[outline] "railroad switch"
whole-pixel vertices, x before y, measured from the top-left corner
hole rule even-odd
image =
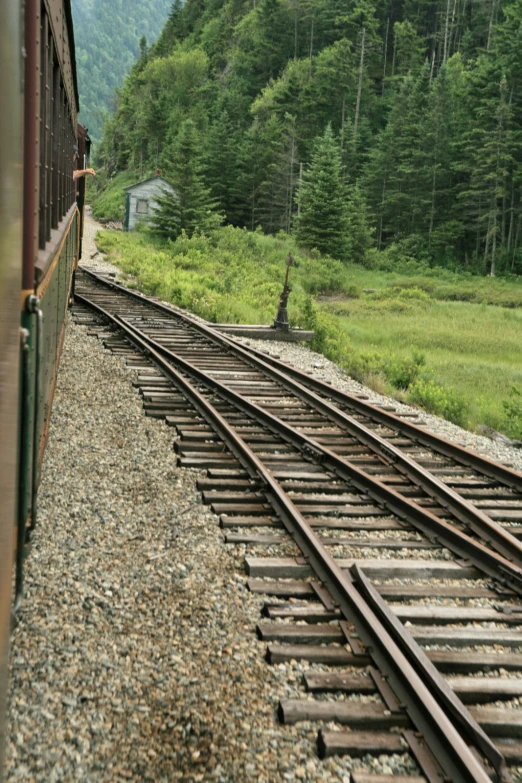
[[[284,331],[290,331],[290,324],[288,318],[288,310],[287,312],[288,299],[292,289],[288,284],[290,267],[294,265],[294,260],[292,255],[290,252],[286,259],[286,270],[284,286],[279,301],[279,306],[277,314],[274,320],[272,328]]]

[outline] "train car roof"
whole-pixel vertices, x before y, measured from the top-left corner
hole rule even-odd
[[[75,42],[71,0],[64,0],[65,16],[69,39],[69,43],[72,67],[74,90],[78,114],[80,110],[79,93],[77,75],[75,51]]]
[[[74,30],[71,0],[44,0],[44,5],[48,22],[50,26],[57,56],[62,74],[65,89],[68,95],[69,102],[75,123],[79,109],[79,95],[75,54],[75,47]]]

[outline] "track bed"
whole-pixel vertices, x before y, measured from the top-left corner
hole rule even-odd
[[[77,285],[77,319],[91,324],[107,345],[141,373],[137,382],[147,415],[165,419],[176,431],[175,446],[181,465],[208,469],[200,483],[203,499],[219,517],[228,542],[244,547],[250,589],[267,597],[257,635],[268,643],[267,656],[272,663],[301,658],[314,664],[304,681],[307,697],[280,701],[279,714],[283,722],[321,721],[317,747],[324,757],[338,752],[356,756],[410,751],[427,781],[443,773],[455,780],[509,779],[506,769],[522,763],[522,715],[518,704],[522,691],[517,673],[522,662],[522,584],[520,534],[522,475],[440,440],[390,412],[323,387],[274,361],[249,351],[183,315],[137,295],[130,296],[120,287],[86,275]]]

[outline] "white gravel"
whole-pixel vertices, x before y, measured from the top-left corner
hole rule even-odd
[[[300,678],[308,666],[294,661],[271,668],[264,661],[265,644],[256,640],[254,631],[264,597],[248,593],[241,549],[225,545],[215,517],[200,502],[195,483],[198,473],[176,468],[171,429],[143,414],[139,397],[129,381],[136,376],[81,326],[68,324],[39,496],[39,524],[27,565],[25,599],[12,640],[6,781],[108,783],[124,781],[218,781],[222,783],[295,781],[348,783],[350,770],[363,766],[375,772],[402,774],[416,769],[407,754],[375,758],[318,760],[315,753],[316,723],[280,726],[274,712],[280,698],[305,697]],[[88,224],[84,246],[86,263],[94,265],[93,226]]]
[[[394,399],[381,395],[351,378],[340,367],[323,356],[313,351],[306,345],[282,342],[236,338],[267,354],[274,355],[298,369],[310,373],[321,380],[330,382],[334,388],[352,394],[368,395],[371,401],[394,406],[399,413],[417,413],[426,424],[423,428],[496,461],[512,465],[514,469],[522,471],[522,449],[518,449],[464,429],[452,423],[414,407],[406,405]]]
[[[49,444],[43,466],[39,525],[27,566],[26,595],[11,649],[11,687],[6,768],[6,781],[112,783],[123,781],[216,781],[220,783],[304,781],[310,783],[349,783],[350,770],[360,768],[391,775],[416,772],[409,755],[319,760],[314,752],[318,723],[280,726],[274,712],[280,698],[306,698],[300,681],[311,664],[295,661],[271,667],[264,662],[265,643],[257,641],[254,632],[264,597],[247,592],[242,554],[256,551],[251,547],[225,545],[215,517],[201,504],[196,486],[197,472],[177,469],[172,444],[173,432],[158,421],[144,417],[139,397],[129,382],[136,376],[82,327],[69,322],[55,398]],[[352,393],[369,393],[371,400],[389,401],[348,378],[341,369],[303,345],[249,341],[253,344]],[[522,455],[513,449],[465,431],[426,413],[422,415],[433,431],[522,469]],[[93,240],[99,226],[88,219],[84,242],[84,261],[89,267],[118,275],[118,270],[97,253]],[[400,531],[384,531],[382,537],[408,537]],[[373,556],[372,550],[353,549],[354,556]],[[444,549],[422,557],[446,557]],[[390,557],[406,556],[410,551],[391,551]],[[351,696],[349,700],[366,701],[376,698]],[[393,400],[398,410],[412,410]]]

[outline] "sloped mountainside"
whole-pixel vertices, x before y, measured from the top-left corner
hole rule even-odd
[[[379,250],[395,248],[402,258],[481,273],[522,273],[522,0],[257,0],[176,0],[156,45],[144,50],[126,80],[101,146],[101,155],[109,175],[129,168],[141,173],[160,168],[181,187],[197,177],[200,195],[205,187],[225,222],[271,232],[295,230],[304,243],[342,259],[363,260],[370,242],[368,225]],[[105,51],[110,20],[96,44]],[[130,20],[134,3],[129,2],[124,15]],[[145,17],[151,1],[139,3]],[[123,10],[122,0],[110,5]],[[181,170],[182,160],[193,162]]]
[[[89,130],[95,141],[101,137],[104,116],[114,104],[114,90],[122,85],[125,77],[140,54],[140,41],[144,36],[148,43],[154,42],[160,33],[167,18],[171,4],[170,0],[72,0],[81,108],[80,120]]]

